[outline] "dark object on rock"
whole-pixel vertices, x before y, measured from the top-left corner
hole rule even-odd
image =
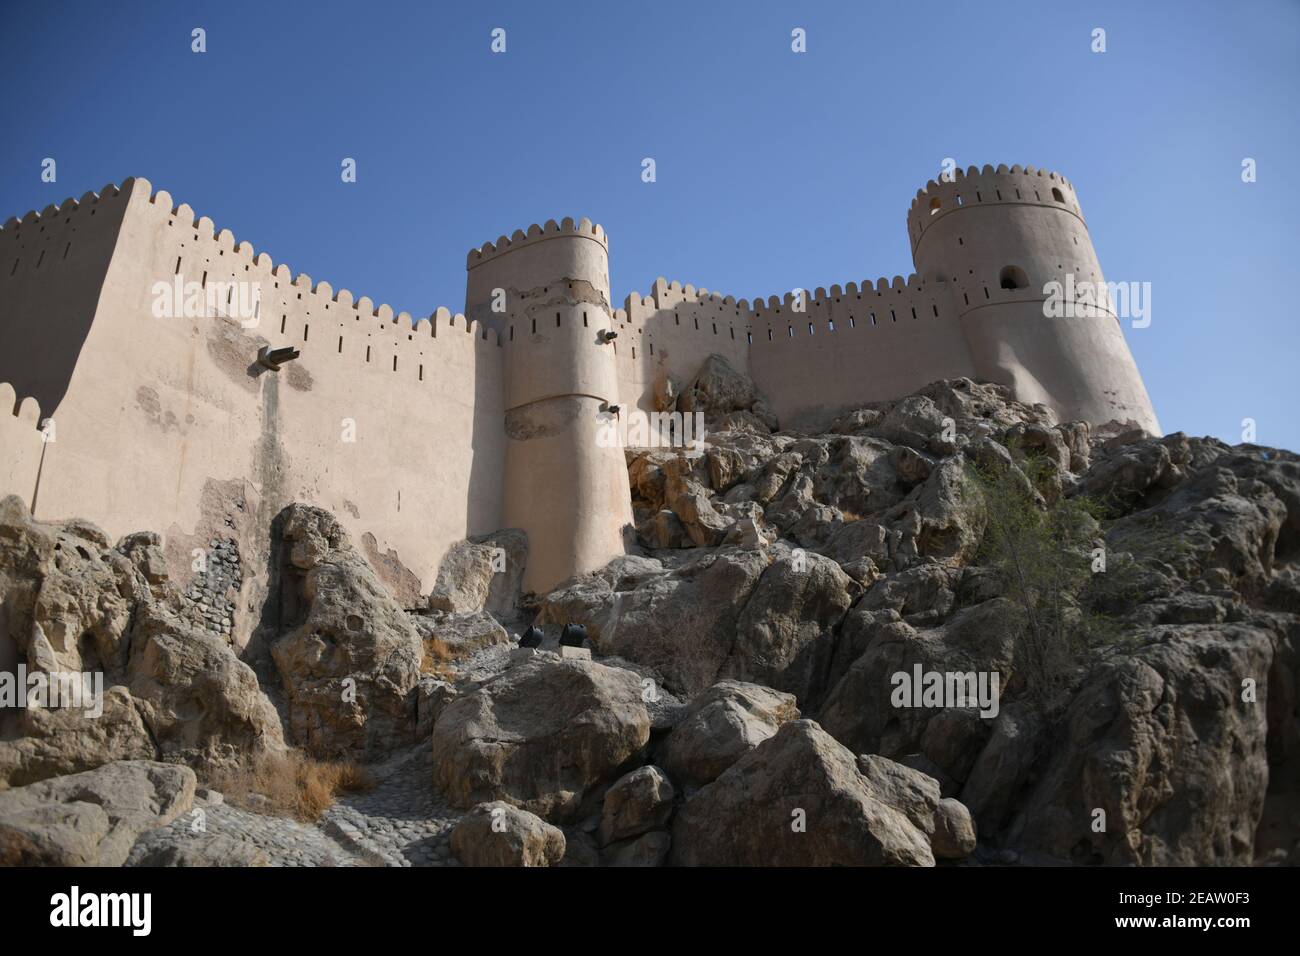
[[[584,647],[587,639],[587,630],[585,625],[569,623],[564,626],[559,642],[561,646],[572,647]]]
[[[544,637],[544,633],[541,628],[534,625],[528,628],[520,638],[518,643],[520,647],[527,648],[537,648],[541,646]]]

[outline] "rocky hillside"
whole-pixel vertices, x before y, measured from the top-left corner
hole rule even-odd
[[[1288,452],[1174,435],[1155,440],[1116,424],[1096,431],[1010,400],[1005,389],[964,380],[935,383],[912,397],[853,410],[820,434],[781,432],[754,386],[714,356],[690,384],[663,387],[664,408],[704,413],[710,429],[702,446],[629,451],[637,540],[626,555],[543,596],[517,593],[528,542],[515,530],[463,543],[448,556],[424,608],[402,608],[329,513],[297,504],[275,520],[270,594],[253,640],[241,649],[204,624],[149,533],[112,543],[85,521],[39,524],[14,497],[0,503],[0,606],[19,659],[30,670],[103,673],[103,716],[64,707],[23,707],[0,712],[0,862],[121,864],[931,865],[943,863],[1231,864],[1300,862],[1300,461]],[[359,768],[369,788],[332,790],[313,820],[276,804],[265,766]],[[585,626],[587,651],[557,646],[568,624]],[[513,643],[534,622],[545,634],[539,649]]]

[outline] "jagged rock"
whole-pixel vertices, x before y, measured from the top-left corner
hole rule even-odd
[[[693,461],[684,457],[676,457],[662,465],[665,477],[664,494],[666,505],[676,516],[692,542],[699,547],[712,547],[718,545],[733,522],[718,512],[713,506],[707,487],[693,476]]]
[[[1271,578],[1279,538],[1291,520],[1289,508],[1273,487],[1288,493],[1284,482],[1275,477],[1272,484],[1252,475],[1249,464],[1228,457],[1200,470],[1155,506],[1115,521],[1107,535],[1107,544],[1117,550],[1154,552],[1184,580],[1193,580],[1212,569],[1222,568],[1233,586],[1251,595],[1265,586]],[[1151,449],[1164,449],[1165,445],[1148,441],[1135,456],[1124,460],[1146,460]],[[1235,474],[1234,466],[1246,474]]]
[[[816,467],[812,490],[817,500],[849,514],[863,516],[889,508],[903,499],[910,485],[914,485],[928,476],[931,464],[928,458],[902,446],[893,446],[875,437],[841,437],[829,445],[827,460]],[[900,460],[910,476],[906,481],[899,466]],[[901,457],[900,449],[904,451],[909,457]]]
[[[818,714],[822,726],[838,740],[858,752],[879,754],[894,759],[920,750],[927,724],[940,713],[936,708],[893,706],[894,674],[913,674],[917,665],[924,671],[1010,674],[1013,646],[1005,616],[1008,612],[1003,598],[962,610],[941,626],[918,630],[895,618],[879,617],[866,622],[869,645],[827,697]]]
[[[169,823],[192,806],[197,778],[189,767],[145,761],[121,761],[87,771],[0,792],[0,866],[119,866],[124,862],[137,837],[146,831]]]
[[[702,412],[708,422],[735,411],[750,411],[770,429],[776,428],[776,420],[749,377],[734,369],[722,356],[715,353],[708,357],[690,383],[683,388],[677,403],[678,410],[684,413]]]
[[[793,693],[802,704],[824,693],[835,642],[834,632],[861,589],[834,561],[817,554],[796,552],[778,556],[761,576],[737,622],[735,643],[722,672],[725,676],[764,684]]]
[[[610,778],[648,742],[650,725],[638,676],[629,671],[576,660],[550,661],[538,659],[512,668],[444,708],[433,729],[432,744],[435,783],[453,805],[465,807],[489,800],[504,800],[557,822],[572,819],[587,792]]]
[[[223,639],[192,626],[160,604],[141,605],[131,632],[131,654],[128,672],[131,694],[140,704],[144,721],[164,758],[178,759],[195,766],[233,765],[263,750],[280,750],[285,746],[279,716],[261,688],[252,669],[236,657],[232,647]]]
[[[1011,705],[1000,712],[966,775],[957,779],[965,780],[960,792],[962,802],[967,806],[983,832],[997,832],[1039,759],[1044,728],[1042,717],[1027,706]],[[966,747],[968,753],[974,748]]]
[[[857,608],[864,611],[892,609],[911,625],[918,626],[940,622],[952,612],[956,601],[955,591],[961,579],[962,570],[939,564],[921,564],[879,580],[864,595]]]
[[[636,526],[638,536],[645,546],[654,550],[687,548],[694,546],[694,542],[681,521],[673,511],[664,509],[656,512]]]
[[[724,680],[707,689],[691,701],[684,716],[659,747],[658,759],[672,778],[685,785],[700,787],[715,779],[758,744],[774,735],[783,723],[799,718],[795,697],[760,685],[731,680]]]
[[[477,804],[456,826],[451,833],[451,849],[460,863],[470,866],[544,867],[557,865],[566,855],[566,837],[559,828],[547,823],[534,814],[501,801]]]
[[[528,551],[527,533],[520,529],[507,529],[489,534],[471,537],[452,546],[442,560],[436,581],[427,601],[430,610],[438,610],[461,614],[486,611],[499,617],[512,615],[518,602],[521,582],[526,566]]]
[[[1273,644],[1266,630],[1240,625],[1156,628],[1135,656],[1105,664],[1071,703],[1057,740],[1047,748],[1047,763],[1010,828],[1011,838],[1062,859],[1118,865],[1249,865],[1268,783],[1266,703],[1243,700],[1243,681],[1251,677],[1263,685],[1272,663]],[[1094,810],[1105,811],[1105,833],[1093,832]]]
[[[916,487],[902,502],[885,512],[884,523],[901,532],[901,541],[893,553],[896,565],[901,557],[908,565],[925,556],[953,567],[969,563],[979,546],[983,532],[984,512],[977,504],[978,494],[959,458],[946,458],[938,463],[927,480]]]
[[[872,429],[875,434],[896,445],[903,445],[922,452],[929,451],[945,454],[952,454],[940,438],[947,418],[931,399],[923,395],[914,395],[903,399],[893,406]]]
[[[423,649],[420,635],[334,518],[322,509],[296,504],[282,512],[279,578],[280,619],[286,632],[271,644],[271,654],[288,695],[288,723],[293,740],[316,756],[326,758],[372,759],[413,740],[416,722],[414,689],[419,680]]]
[[[942,797],[939,782],[928,774],[876,755],[859,755],[858,768],[868,781],[875,796],[883,802],[904,814],[915,827],[929,838],[932,851],[936,859],[963,859],[976,849],[976,840],[971,815],[965,806],[955,799]]]
[[[1094,461],[1091,468],[1071,490],[1069,494],[1089,497],[1114,510],[1128,510],[1151,490],[1170,489],[1185,478],[1183,467],[1187,462],[1189,453],[1186,437],[1179,433],[1159,440],[1142,440],[1132,443],[1124,443],[1105,448],[1103,457]]]
[[[600,827],[600,843],[606,845],[637,836],[651,830],[663,828],[671,814],[675,793],[672,785],[665,773],[657,767],[647,765],[631,772],[618,780],[605,794]]]
[[[162,756],[143,721],[138,707],[126,687],[120,685],[105,689],[101,716],[91,719],[80,709],[23,708],[15,716],[14,738],[0,742],[0,789],[22,786],[52,777],[86,771],[118,760],[155,760]]]
[[[771,556],[762,550],[728,549],[704,554],[673,571],[651,579],[629,591],[610,595],[600,630],[591,632],[601,653],[616,655],[658,670],[670,691],[692,694],[714,683],[729,654],[738,617]]]
[[[0,598],[4,604],[9,637],[16,643],[19,656],[33,670],[70,673],[119,670],[125,663],[126,639],[134,603],[149,593],[149,584],[125,555],[111,548],[103,532],[87,522],[74,520],[55,525],[35,522],[21,498],[9,496],[0,501]]]
[[[170,583],[157,535],[142,532],[125,536],[114,548],[95,526],[76,520],[51,525],[34,521],[19,498],[9,498],[0,503],[0,604],[5,604],[9,635],[17,641],[29,669],[66,674],[92,670],[104,686],[103,715],[88,718],[78,710],[27,708],[6,721],[4,742],[0,744],[0,785],[22,785],[51,776],[88,770],[109,762],[126,759],[179,759],[201,768],[236,760],[260,750],[283,746],[280,720],[252,673],[225,639],[195,627],[175,586]]]
[[[671,861],[680,865],[748,866],[901,865],[930,866],[935,863],[927,837],[902,814],[877,798],[868,780],[858,771],[854,755],[810,720],[797,720],[784,724],[776,734],[748,753],[721,776],[687,800],[673,823]]]

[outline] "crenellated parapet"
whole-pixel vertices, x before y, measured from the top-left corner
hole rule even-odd
[[[930,180],[917,194],[910,207],[907,219],[909,236],[914,253],[925,232],[945,217],[961,209],[1001,204],[1036,205],[1068,211],[1082,221],[1082,213],[1072,185],[1063,175],[1029,166],[1003,165],[995,167],[988,165],[955,170],[951,179]]]
[[[467,256],[467,270],[511,252],[526,248],[547,240],[561,237],[580,238],[596,243],[608,253],[608,238],[601,226],[584,217],[576,222],[571,218],[566,217],[558,223],[554,220],[548,220],[542,225],[532,224],[525,230],[517,230],[508,237],[503,235],[494,242],[489,242],[470,250]]]

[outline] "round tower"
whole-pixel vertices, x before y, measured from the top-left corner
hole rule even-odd
[[[1106,286],[1073,186],[1062,175],[1028,167],[987,166],[956,171],[952,182],[929,182],[914,200],[907,220],[915,267],[924,281],[949,284],[978,378],[1010,386],[1020,402],[1048,404],[1064,420],[1082,419],[1096,425],[1112,420],[1132,422],[1153,434],[1159,434],[1159,425],[1115,313],[1103,296],[1100,308],[1090,308],[1089,292]]]
[[[623,448],[604,439],[611,430],[604,426],[619,404],[615,341],[612,334],[607,239],[600,225],[566,220],[529,228],[469,252],[465,315],[497,330],[503,348],[506,446],[502,520],[506,526],[523,528],[529,534],[529,557],[522,586],[539,594],[573,575],[596,569],[624,551],[624,529],[632,525],[631,500]]]

